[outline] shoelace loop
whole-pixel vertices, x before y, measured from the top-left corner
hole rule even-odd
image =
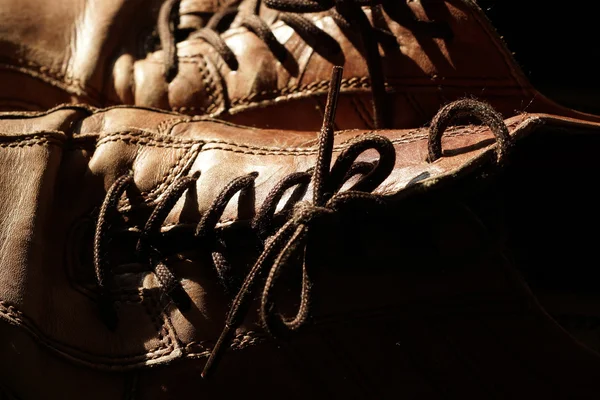
[[[433,162],[442,157],[442,136],[444,132],[452,123],[461,118],[467,117],[476,119],[485,125],[488,126],[496,138],[497,144],[497,161],[501,162],[506,154],[511,143],[511,138],[507,127],[501,114],[496,111],[488,104],[484,102],[471,99],[463,99],[448,104],[440,109],[436,115],[432,120],[430,127],[428,143],[428,162]]]

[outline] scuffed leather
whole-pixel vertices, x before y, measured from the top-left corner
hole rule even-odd
[[[206,114],[245,125],[286,129],[319,129],[331,65],[340,64],[345,68],[337,124],[337,129],[356,128],[370,129],[373,123],[368,76],[359,38],[348,38],[341,32],[328,13],[306,14],[315,24],[339,41],[344,55],[327,59],[316,52],[288,26],[276,19],[276,13],[262,6],[261,15],[270,25],[277,39],[285,45],[290,54],[283,66],[256,36],[242,27],[234,26],[222,35],[239,60],[239,70],[232,72],[211,47],[200,39],[189,39],[178,44],[179,73],[170,84],[164,80],[162,51],[155,51],[150,44],[160,1],[127,1],[63,0],[50,3],[31,0],[17,2],[4,0],[0,7],[0,80],[3,84],[2,109],[43,110],[64,102],[83,102],[97,106],[128,104],[156,107],[191,114]],[[384,15],[385,21],[399,43],[396,51],[382,52],[394,128],[414,128],[427,123],[442,104],[458,98],[475,96],[484,98],[507,117],[524,112],[542,112],[597,121],[596,117],[575,112],[556,105],[535,90],[528,81],[483,13],[472,0],[424,0],[406,2],[412,19],[448,23],[452,38],[433,38],[424,33],[414,32]],[[202,25],[201,16],[224,5],[221,1],[183,0],[180,6],[182,28]],[[246,13],[253,2],[246,1],[240,6]]]
[[[384,393],[440,398],[430,383],[420,381],[419,369],[410,363],[412,352],[450,381],[441,384],[458,396],[484,396],[485,388],[466,384],[474,372],[461,363],[445,340],[465,340],[460,346],[487,369],[501,368],[504,380],[511,361],[486,342],[489,333],[473,322],[473,314],[502,330],[503,346],[532,357],[545,355],[547,361],[535,366],[540,374],[569,373],[568,394],[587,393],[597,383],[600,359],[566,334],[540,307],[502,255],[487,247],[479,226],[456,212],[445,212],[443,203],[432,208],[417,198],[501,169],[495,162],[495,146],[489,129],[477,126],[453,127],[444,134],[444,157],[432,163],[427,162],[427,129],[379,131],[393,142],[397,157],[393,173],[374,191],[389,203],[385,213],[369,212],[362,230],[353,231],[352,216],[345,215],[319,234],[322,253],[313,266],[320,273],[314,291],[313,325],[290,341],[276,342],[268,338],[252,312],[241,328],[213,379],[201,380],[198,375],[222,328],[232,295],[225,292],[216,276],[210,255],[197,250],[169,261],[195,305],[184,314],[163,296],[153,272],[114,266],[119,327],[112,333],[98,318],[93,270],[89,257],[95,215],[109,187],[120,176],[132,169],[135,186],[119,203],[131,229],[142,227],[149,212],[177,177],[202,172],[193,191],[180,199],[163,226],[165,232],[198,222],[221,189],[236,177],[258,171],[253,197],[247,204],[232,200],[218,226],[237,246],[229,254],[238,268],[253,261],[255,249],[247,246],[249,235],[236,233],[260,206],[268,192],[286,175],[313,167],[316,159],[316,132],[258,130],[209,119],[134,108],[97,109],[71,105],[43,113],[0,114],[0,161],[10,167],[0,178],[0,341],[2,384],[21,398],[160,399],[188,395],[236,395],[278,397],[287,386],[297,388],[291,396],[301,398],[327,393],[339,398],[366,397],[375,386]],[[548,115],[525,114],[506,120],[515,146],[528,137],[542,137],[549,128],[564,135],[599,134],[599,124]],[[504,389],[509,393],[545,392],[549,387],[527,380],[516,368],[509,373],[517,383]],[[362,129],[336,132],[334,158],[353,139],[365,133]],[[132,243],[114,239],[109,251],[125,258],[135,255]],[[358,368],[364,369],[363,380],[347,380]],[[454,246],[443,245],[448,237],[461,238]],[[449,365],[434,363],[437,351]],[[375,155],[367,152],[360,160],[375,161]],[[30,384],[31,376],[40,377],[37,385]],[[548,345],[555,349],[549,359]],[[233,377],[243,383],[231,385]],[[406,381],[390,377],[407,376]]]

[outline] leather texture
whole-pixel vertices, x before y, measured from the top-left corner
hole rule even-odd
[[[0,17],[4,23],[0,30],[0,80],[3,86],[0,107],[5,110],[45,110],[62,103],[87,103],[96,105],[114,102],[114,88],[125,80],[133,79],[127,65],[142,58],[155,47],[157,41],[155,29],[162,0],[119,0],[115,1],[93,0],[63,0],[50,2],[26,0],[18,2],[5,1],[0,4]],[[219,10],[226,3],[220,0],[182,0],[179,5],[181,27],[201,26],[209,15]]]
[[[178,42],[178,74],[168,83],[164,76],[164,53],[150,45],[160,2],[123,1],[63,0],[50,3],[28,0],[17,3],[5,0],[0,6],[3,25],[0,29],[0,51],[4,109],[44,110],[64,102],[82,102],[96,106],[131,104],[178,111],[188,114],[205,114],[244,125],[291,130],[319,129],[331,67],[335,64],[343,65],[345,69],[337,128],[373,128],[373,116],[369,76],[360,37],[356,31],[342,32],[329,11],[303,15],[339,43],[343,53],[336,56],[324,56],[313,48],[290,27],[278,19],[277,13],[261,5],[260,15],[279,42],[285,46],[288,55],[282,64],[257,35],[236,23],[221,35],[236,57],[239,67],[233,72],[213,47],[200,38]],[[390,128],[412,128],[422,126],[432,118],[440,105],[459,98],[473,96],[484,98],[507,117],[524,112],[542,112],[597,121],[596,117],[582,114],[558,106],[536,91],[527,80],[481,10],[472,0],[425,0],[406,2],[400,22],[383,13],[377,20],[377,27],[391,31],[395,40],[395,45],[380,45],[387,95],[386,102],[392,110]],[[197,26],[196,17],[219,3],[183,0],[180,5],[180,21],[184,27]],[[450,36],[444,38],[407,26],[413,21],[435,21],[449,28]],[[249,13],[255,1],[247,0],[240,6],[243,13]]]
[[[312,318],[305,330],[286,339],[272,340],[260,326],[253,306],[212,377],[202,380],[199,375],[224,325],[232,297],[215,272],[215,253],[210,240],[166,259],[192,301],[191,309],[183,313],[161,290],[156,275],[136,258],[135,239],[151,211],[180,177],[201,173],[195,185],[177,201],[162,226],[163,237],[187,237],[224,187],[236,177],[258,172],[249,195],[231,200],[213,231],[224,243],[218,252],[230,263],[232,276],[244,276],[258,255],[249,222],[274,186],[290,174],[315,167],[317,150],[316,133],[247,128],[220,121],[138,108],[95,109],[81,106],[66,106],[40,113],[5,113],[0,115],[0,162],[10,167],[0,177],[0,343],[2,388],[21,399],[168,399],[186,396],[307,397],[354,398],[427,398],[592,398],[597,396],[600,356],[568,334],[539,304],[509,258],[502,232],[519,232],[519,222],[502,230],[494,225],[498,212],[522,193],[509,179],[501,180],[497,175],[512,168],[496,162],[495,138],[487,127],[469,125],[453,127],[444,132],[442,158],[428,163],[428,129],[379,131],[392,143],[397,157],[392,173],[374,191],[386,206],[341,212],[313,233],[311,267],[315,271]],[[579,155],[600,137],[599,124],[543,114],[523,114],[506,120],[514,153],[524,153],[512,169],[537,167],[528,183],[543,181],[545,164],[536,165],[543,144],[554,143],[562,150],[569,144],[580,151],[564,152],[562,174],[595,175],[598,167]],[[134,184],[120,200],[108,253],[115,280],[112,294],[117,302],[118,327],[112,332],[100,319],[91,253],[95,220],[106,193],[118,178],[132,170]],[[369,131],[348,130],[336,132],[333,159]],[[282,277],[290,289],[278,294],[282,310],[292,311],[296,300],[294,272]],[[368,150],[357,161],[374,163],[379,157]],[[488,211],[463,205],[489,205]],[[549,184],[539,196],[556,190]],[[527,246],[513,245],[512,250],[527,250]],[[293,200],[286,194],[281,205]],[[303,199],[310,199],[310,187]]]

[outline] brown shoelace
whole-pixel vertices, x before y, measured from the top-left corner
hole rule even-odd
[[[382,10],[399,23],[415,31],[437,37],[449,38],[452,34],[448,25],[443,23],[421,21],[414,19],[406,2],[393,0],[255,0],[254,14],[244,14],[239,16],[240,25],[257,35],[267,46],[279,61],[283,62],[289,54],[285,46],[277,40],[269,25],[257,15],[261,1],[271,9],[279,11],[279,19],[291,27],[311,46],[325,55],[339,54],[341,49],[337,41],[301,14],[329,11],[339,28],[350,34],[356,29],[363,43],[368,72],[371,81],[372,101],[375,128],[379,129],[391,126],[391,115],[386,98],[385,79],[379,45],[399,46],[393,34],[387,30],[375,27],[370,22],[362,7],[370,6],[374,16],[381,15]],[[161,8],[158,25],[159,38],[164,52],[164,62],[165,76],[168,82],[176,76],[178,69],[176,28],[178,24],[178,8],[180,0],[167,0]],[[228,26],[224,21],[231,21],[237,9],[228,9],[214,15],[205,27],[189,34],[189,38],[202,38],[214,48],[232,70],[237,70],[239,65],[236,56],[221,36],[222,31]]]
[[[370,193],[389,176],[395,166],[395,150],[390,140],[382,135],[368,134],[359,136],[339,155],[332,167],[333,141],[333,123],[341,83],[342,67],[335,67],[330,87],[323,126],[319,135],[316,165],[310,171],[293,173],[284,178],[271,190],[254,218],[251,225],[263,248],[262,253],[247,274],[233,301],[222,332],[206,364],[202,376],[207,377],[215,367],[247,313],[258,283],[263,282],[259,313],[261,322],[267,332],[275,336],[298,330],[308,319],[312,283],[305,257],[312,229],[317,221],[337,215],[348,204],[360,205],[362,209],[386,206],[385,197]],[[160,229],[167,215],[186,190],[193,188],[200,174],[196,173],[176,180],[157,203],[139,236],[136,251],[140,262],[148,264],[155,273],[163,291],[183,313],[190,308],[191,300],[168,265],[167,256],[160,248]],[[113,284],[111,265],[108,261],[108,242],[112,233],[109,221],[117,215],[119,200],[133,182],[133,173],[128,173],[117,179],[107,192],[98,217],[94,245],[94,264],[99,292],[98,299],[100,315],[110,329],[116,329],[118,321],[110,289]],[[433,162],[442,156],[441,143],[442,132],[454,121],[465,115],[476,118],[489,127],[497,138],[497,161],[503,161],[510,145],[510,136],[501,116],[484,103],[471,100],[461,100],[442,108],[432,122],[429,137],[429,162]],[[196,227],[194,237],[200,247],[212,234],[231,198],[237,193],[244,194],[253,189],[257,173],[251,173],[232,180],[221,192],[207,210]],[[301,265],[302,278],[299,305],[295,316],[288,318],[278,313],[273,293],[279,277],[284,269],[293,265]],[[278,212],[287,220],[274,230],[275,210],[285,191],[295,187],[291,198],[302,198],[309,185],[313,185],[312,201],[297,201],[293,207]],[[367,150],[376,150],[380,156],[377,162],[356,162],[357,158]],[[355,175],[363,175],[349,190],[340,191],[345,182]]]

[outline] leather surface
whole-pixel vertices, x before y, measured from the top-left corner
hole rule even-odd
[[[44,110],[66,102],[85,103],[98,105],[110,103],[115,85],[133,78],[127,68],[127,63],[144,57],[148,51],[152,50],[156,39],[155,27],[162,0],[143,1],[139,0],[62,0],[49,2],[33,0],[15,2],[7,1],[0,3],[0,14],[3,24],[0,28],[0,80],[3,85],[3,93],[0,99],[0,107],[5,110]],[[180,4],[181,23],[185,26],[194,23],[219,9],[224,3],[219,0],[183,0]]]
[[[269,192],[286,175],[313,167],[316,159],[316,133],[245,128],[225,122],[141,109],[119,108],[101,110],[72,106],[38,114],[18,113],[0,115],[0,157],[3,164],[13,166],[0,177],[0,261],[0,339],[2,385],[24,399],[77,397],[163,399],[186,395],[258,395],[269,398],[281,397],[281,390],[295,388],[289,396],[301,398],[327,393],[332,397],[365,398],[376,389],[381,397],[418,396],[423,398],[507,396],[513,398],[560,393],[583,398],[594,392],[600,371],[600,357],[565,333],[540,307],[507,258],[474,218],[460,207],[467,186],[483,190],[482,178],[496,173],[494,137],[487,128],[467,125],[448,129],[443,138],[444,157],[432,163],[427,162],[427,129],[379,131],[394,143],[396,163],[392,174],[374,191],[389,202],[385,212],[342,214],[318,234],[319,254],[312,265],[318,273],[314,290],[313,323],[302,333],[280,342],[268,338],[252,312],[238,331],[214,377],[203,381],[198,375],[223,326],[232,294],[223,289],[207,250],[191,249],[168,261],[194,303],[190,311],[182,312],[161,293],[155,274],[142,267],[132,268],[136,243],[117,233],[109,247],[110,259],[130,262],[113,266],[119,325],[111,332],[98,317],[91,251],[94,221],[107,189],[123,174],[132,169],[135,185],[119,202],[126,229],[135,233],[177,177],[202,172],[195,187],[178,201],[163,226],[165,234],[197,223],[220,191],[234,178],[258,171],[252,198],[231,201],[217,226],[227,245],[223,254],[241,276],[257,255],[245,226]],[[525,114],[506,120],[516,149],[529,137],[543,143],[552,131],[567,143],[596,137],[600,126],[592,123],[541,114]],[[354,139],[367,133],[361,129],[336,132],[334,158]],[[377,157],[367,151],[359,160],[374,161]],[[40,385],[30,385],[30,378],[42,374]],[[281,296],[294,304],[295,293]],[[559,388],[551,381],[564,379]]]
[[[178,44],[179,74],[168,84],[163,77],[163,52],[150,45],[160,2],[70,0],[49,3],[27,0],[18,3],[7,1],[1,5],[0,52],[4,109],[46,109],[63,102],[83,102],[98,106],[117,104],[133,104],[178,111],[189,114],[207,114],[245,125],[298,130],[319,129],[331,65],[342,64],[345,69],[337,128],[372,128],[373,120],[368,76],[360,38],[356,32],[342,33],[328,12],[304,15],[337,40],[343,51],[342,56],[322,56],[264,6],[259,11],[279,42],[284,44],[289,54],[283,65],[259,38],[245,28],[233,26],[221,36],[239,60],[239,70],[231,71],[214,49],[201,39],[184,40]],[[577,113],[552,103],[531,86],[480,9],[470,0],[425,0],[407,2],[406,19],[446,23],[452,33],[451,39],[435,38],[425,32],[417,32],[386,15],[377,23],[386,25],[396,38],[397,47],[381,47],[394,128],[414,128],[426,124],[438,110],[439,105],[459,98],[474,96],[484,98],[507,117],[524,112],[543,112],[597,121],[596,117]],[[196,0],[186,0],[180,4],[181,24],[197,25],[196,16],[218,4]],[[241,7],[247,12],[252,2],[247,0]]]

